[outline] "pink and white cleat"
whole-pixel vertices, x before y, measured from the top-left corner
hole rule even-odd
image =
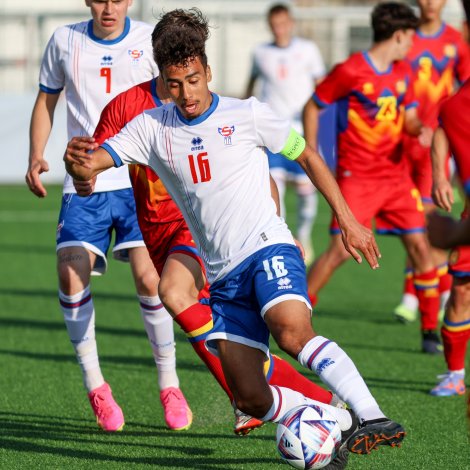
[[[182,392],[179,388],[169,387],[160,392],[160,398],[164,411],[164,417],[168,428],[175,431],[188,430],[192,423],[193,416],[188,404]]]
[[[110,432],[121,431],[125,425],[123,413],[121,409],[112,396],[112,391],[108,383],[104,383],[104,384],[88,393],[88,397],[97,421],[98,426],[102,428],[105,431]]]

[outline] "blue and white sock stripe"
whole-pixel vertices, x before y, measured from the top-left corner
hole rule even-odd
[[[310,356],[307,362],[307,367],[312,370],[312,366],[313,362],[318,355],[327,345],[331,343],[331,340],[327,340],[321,344]]]

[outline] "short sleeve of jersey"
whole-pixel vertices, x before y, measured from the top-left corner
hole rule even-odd
[[[59,93],[65,87],[65,78],[63,69],[60,58],[60,50],[57,44],[57,36],[58,32],[56,31],[47,44],[43,57],[40,70],[39,82],[41,91],[52,94]]]
[[[250,78],[254,79],[260,76],[261,73],[259,68],[257,60],[257,57],[256,50],[252,57],[251,72]]]
[[[352,88],[352,85],[354,81],[354,77],[347,62],[336,65],[332,70],[317,87],[313,96],[313,100],[321,107],[325,107],[339,100],[348,96]]]
[[[456,76],[460,83],[462,83],[470,78],[470,49],[467,43],[465,43],[461,38],[457,44],[458,58],[456,66]]]
[[[418,102],[415,97],[414,88],[412,84],[412,74],[413,74],[411,66],[408,61],[403,61],[399,64],[405,68],[405,72],[406,90],[403,102],[405,109],[409,109],[418,106]]]
[[[256,133],[257,145],[263,147],[267,147],[272,153],[278,153],[282,151],[289,138],[291,127],[291,125],[289,121],[279,118],[272,110],[269,105],[260,102],[256,99],[252,97],[252,106],[254,118],[254,124]]]
[[[102,144],[105,140],[110,138],[119,133],[120,130],[125,126],[126,122],[124,116],[125,100],[122,93],[108,103],[101,113],[100,119],[93,136],[98,144]]]
[[[152,149],[153,139],[151,129],[151,117],[144,112],[128,123],[118,134],[104,142],[102,146],[113,158],[116,168],[125,164],[130,164],[137,163],[147,165],[153,153]]]
[[[317,79],[322,77],[325,75],[326,71],[325,65],[319,49],[316,44],[312,43],[311,69],[311,74],[314,79]]]

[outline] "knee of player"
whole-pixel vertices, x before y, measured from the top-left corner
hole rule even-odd
[[[234,396],[235,404],[238,409],[244,413],[248,415],[252,416],[256,418],[261,418],[266,415],[270,408],[272,404],[272,397],[267,394],[254,394],[239,394]]]
[[[420,265],[433,263],[430,245],[424,233],[423,236],[416,237],[413,242],[408,245],[408,250],[410,257],[417,268],[420,268]]]
[[[156,271],[153,267],[149,267],[149,268],[142,272],[135,274],[135,282],[137,291],[141,295],[152,296],[157,295],[158,287],[158,283],[159,279]]]
[[[173,313],[173,315],[177,315],[188,308],[192,305],[198,302],[197,290],[185,289],[176,283],[165,282],[162,278],[161,280],[158,289],[159,296],[166,309]]]
[[[470,310],[470,278],[455,280],[452,288],[452,292],[450,300],[450,306],[454,307],[454,309],[460,313],[462,311],[466,313]]]
[[[58,257],[57,272],[59,280],[59,286],[62,292],[68,295],[76,293],[84,289],[84,287],[88,285],[90,280],[91,268],[90,264],[86,261],[76,263],[68,257]]]
[[[304,346],[313,335],[313,332],[306,335],[304,333],[300,334],[299,332],[291,330],[283,330],[275,338],[278,345],[281,349],[295,359],[302,350]]]

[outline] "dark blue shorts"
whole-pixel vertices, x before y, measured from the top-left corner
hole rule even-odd
[[[281,302],[288,300],[299,300],[311,308],[307,292],[305,265],[299,250],[296,246],[288,244],[276,244],[262,249],[245,259],[242,263],[220,280],[215,282],[210,288],[210,301],[213,317],[214,326],[206,340],[206,344],[209,350],[216,354],[216,340],[223,339],[241,343],[261,350],[268,356],[269,340],[269,331],[264,320],[264,315],[268,309]]]
[[[81,246],[96,254],[97,258],[92,274],[103,274],[106,270],[107,265],[106,256],[111,243],[112,233],[115,232],[115,240],[113,250],[113,255],[117,260],[128,261],[128,249],[136,247],[145,246],[137,220],[135,203],[132,188],[126,189],[95,193],[87,197],[81,197],[75,194],[64,194],[58,223],[56,241],[56,250],[71,246]]]

